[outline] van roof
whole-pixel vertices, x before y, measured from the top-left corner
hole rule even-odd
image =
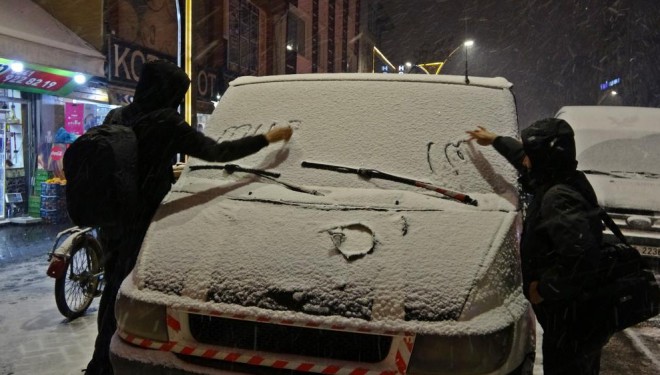
[[[371,81],[426,82],[454,84],[466,85],[464,76],[452,75],[400,74],[349,73],[319,73],[315,74],[299,74],[268,76],[242,76],[230,82],[230,86],[237,86],[258,83],[292,81],[321,81],[325,80],[330,81],[344,80],[351,81]],[[491,78],[483,77],[469,77],[470,85],[500,89],[510,88],[514,85],[504,77],[495,77]]]
[[[629,130],[634,129],[639,131],[646,130],[657,132],[660,121],[660,108],[621,106],[563,106],[557,113],[555,117],[566,120],[575,130],[600,129],[618,129],[625,128]]]

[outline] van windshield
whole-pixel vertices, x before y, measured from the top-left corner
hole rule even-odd
[[[516,184],[516,171],[491,148],[480,148],[461,141],[467,138],[465,131],[480,125],[500,134],[516,136],[517,120],[514,99],[510,91],[501,87],[447,83],[438,78],[427,79],[388,77],[382,79],[362,78],[360,74],[338,74],[316,79],[265,80],[236,85],[227,90],[205,129],[206,134],[220,141],[240,138],[247,135],[262,134],[277,125],[288,125],[294,128],[294,135],[288,144],[274,144],[256,154],[237,161],[243,167],[278,171],[285,180],[301,186],[319,186],[353,188],[380,188],[419,191],[416,187],[378,179],[365,180],[349,175],[302,168],[301,161],[326,162],[357,168],[377,168],[399,176],[413,178],[456,191],[471,193],[492,193]],[[192,164],[203,162],[193,159]]]
[[[636,178],[657,178],[660,173],[660,134],[653,134],[637,138],[613,139],[594,144],[577,155],[579,169],[584,170],[593,170],[616,174],[623,177]]]

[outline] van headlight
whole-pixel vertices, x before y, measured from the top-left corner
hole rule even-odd
[[[165,306],[136,300],[119,293],[118,297],[115,304],[115,313],[118,327],[123,331],[134,336],[161,342],[168,342],[169,340],[166,322],[166,310]]]
[[[514,330],[514,326],[512,325],[504,329],[493,333],[468,336],[451,336],[417,335],[407,371],[408,375],[442,375],[446,374],[459,375],[465,375],[488,374],[501,367],[507,360],[512,346]]]

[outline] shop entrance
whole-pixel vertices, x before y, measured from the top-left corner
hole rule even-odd
[[[0,196],[3,200],[0,204],[0,220],[23,215],[25,211],[28,189],[26,174],[25,151],[27,129],[29,129],[29,102],[21,98],[20,91],[14,90],[0,89]]]

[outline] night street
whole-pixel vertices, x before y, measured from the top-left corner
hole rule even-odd
[[[0,375],[660,375],[660,34],[660,0],[493,1],[467,0],[0,0]]]
[[[72,322],[68,322],[57,310],[53,293],[54,280],[46,276],[47,263],[44,256],[38,256],[16,264],[0,266],[0,304],[2,308],[0,315],[0,371],[1,375],[20,374],[48,374],[59,375],[80,374],[91,357],[96,331],[96,311],[99,299],[94,301],[86,315]]]

